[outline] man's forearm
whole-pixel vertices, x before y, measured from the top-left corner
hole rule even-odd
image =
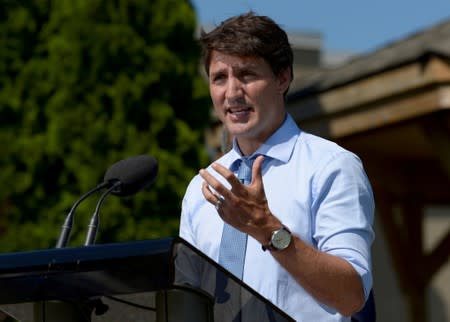
[[[361,278],[352,265],[342,258],[321,252],[304,242],[299,238],[294,236],[291,245],[284,250],[271,252],[274,257],[294,278],[303,288],[319,301],[335,309],[344,316],[349,316],[358,311],[364,305],[364,293]]]

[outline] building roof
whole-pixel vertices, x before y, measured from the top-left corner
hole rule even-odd
[[[437,55],[450,58],[450,18],[431,27],[413,34],[403,39],[391,43],[370,53],[356,56],[351,59],[342,65],[332,69],[322,70],[312,74],[302,80],[296,82],[292,87],[287,100],[294,100],[300,97],[317,92],[321,92],[328,89],[346,84],[371,75],[379,73],[398,66],[422,59],[426,59],[430,55]]]

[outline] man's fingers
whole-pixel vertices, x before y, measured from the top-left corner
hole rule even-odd
[[[262,165],[264,161],[264,157],[263,155],[259,155],[255,160],[252,167],[252,183],[255,182],[261,183],[262,181]]]
[[[212,191],[209,185],[205,182],[203,182],[202,187],[202,192],[206,200],[212,204],[216,206],[216,210],[218,207],[218,203],[222,204],[224,200],[224,197]]]
[[[230,197],[230,191],[218,180],[211,174],[206,170],[202,169],[199,172],[200,175],[205,181],[206,186],[207,184],[207,188],[214,197],[221,196],[228,198]],[[209,199],[206,200],[210,201]],[[216,200],[215,198],[213,201]]]
[[[228,181],[231,185],[233,187],[240,184],[240,183],[239,179],[235,176],[233,172],[232,172],[227,168],[217,163],[213,163],[212,165],[213,169]]]

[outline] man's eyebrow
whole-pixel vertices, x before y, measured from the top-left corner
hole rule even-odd
[[[258,64],[251,62],[245,62],[243,63],[237,63],[232,65],[231,67],[234,73],[240,73],[251,70],[255,70],[258,69]],[[227,73],[227,67],[221,67],[221,68],[214,70],[215,71],[210,70],[210,76],[219,75],[225,73]]]
[[[240,63],[232,66],[233,70],[246,70],[258,68],[258,64],[252,63],[254,62],[249,62],[247,63]]]
[[[220,75],[226,73],[226,69],[225,68],[221,68],[213,71],[210,71],[209,75],[210,77],[213,76]]]

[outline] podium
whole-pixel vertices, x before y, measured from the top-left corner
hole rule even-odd
[[[57,321],[113,322],[117,321],[184,322],[221,322],[242,321],[279,322],[295,321],[248,286],[179,237],[161,239],[44,250],[0,254],[0,310],[8,314],[11,318],[2,319],[0,313],[0,321],[52,322]]]

